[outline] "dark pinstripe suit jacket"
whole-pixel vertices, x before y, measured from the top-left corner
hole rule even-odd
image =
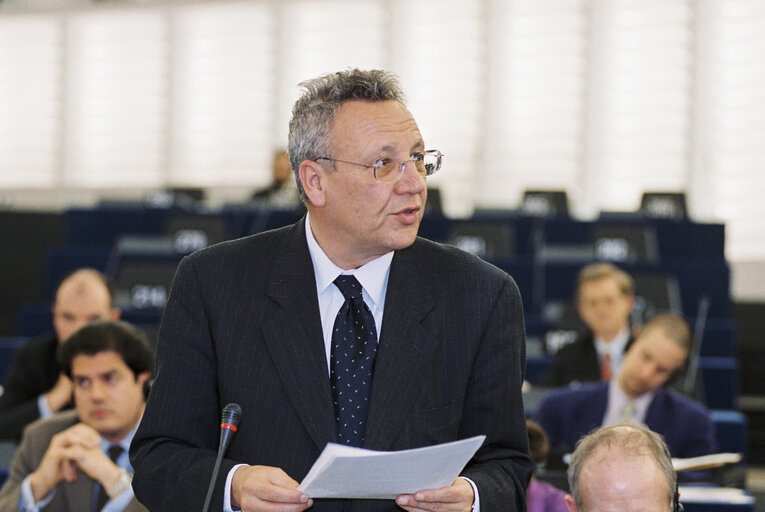
[[[279,467],[300,482],[327,442],[336,441],[336,429],[313,270],[302,220],[297,225],[214,246],[189,256],[179,266],[159,332],[157,377],[150,394],[147,409],[131,449],[136,496],[152,510],[165,512],[201,509],[219,441],[220,412],[225,403],[238,402],[244,411],[241,424],[222,466],[210,510],[221,510],[226,473],[238,462]],[[380,450],[408,449],[483,434],[488,440],[462,473],[477,483],[483,510],[525,510],[524,490],[531,473],[521,392],[525,345],[521,300],[513,279],[472,255],[419,238],[411,247],[396,252],[392,263],[372,387],[365,447]],[[354,510],[399,510],[392,500],[354,501]],[[316,500],[313,510],[341,511],[340,500]]]

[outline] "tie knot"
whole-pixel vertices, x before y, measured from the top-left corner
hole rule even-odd
[[[124,450],[121,445],[117,444],[113,444],[108,447],[107,451],[109,456],[112,461],[116,463],[117,460]]]
[[[335,286],[338,288],[347,301],[348,300],[362,297],[362,286],[353,275],[339,275],[334,281]]]

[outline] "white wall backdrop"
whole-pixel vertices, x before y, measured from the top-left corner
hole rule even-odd
[[[727,223],[727,258],[748,273],[734,273],[734,286],[765,287],[765,266],[765,67],[765,3],[760,0],[334,0],[164,1],[6,0],[0,4],[0,204],[18,208],[46,197],[61,207],[105,190],[129,193],[166,185],[191,185],[242,191],[267,183],[272,149],[285,144],[290,109],[302,80],[347,67],[383,67],[399,74],[428,145],[446,153],[444,168],[431,182],[442,189],[447,213],[466,216],[476,207],[516,207],[525,188],[566,189],[575,215],[590,219],[602,210],[635,210],[645,190],[686,191],[694,219]]]

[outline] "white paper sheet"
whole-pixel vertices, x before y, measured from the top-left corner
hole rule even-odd
[[[330,443],[324,449],[298,488],[312,498],[394,499],[399,494],[413,493],[422,490],[440,488],[451,484],[485,440],[485,436],[478,436],[467,439],[433,446],[401,451],[383,452],[351,447]]]
[[[738,453],[718,453],[689,458],[672,458],[673,468],[677,471],[699,470],[719,467],[726,464],[734,464],[742,461],[742,455]]]
[[[692,486],[681,486],[679,488],[680,503],[713,503],[736,504],[754,504],[754,498],[741,489],[730,488]]]

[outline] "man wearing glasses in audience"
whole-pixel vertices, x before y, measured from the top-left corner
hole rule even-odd
[[[211,510],[275,511],[405,510],[525,510],[525,488],[532,472],[521,394],[525,353],[523,314],[517,286],[508,275],[467,253],[416,237],[426,202],[426,178],[440,169],[442,153],[427,148],[395,78],[387,72],[348,70],[304,82],[305,92],[294,106],[289,135],[289,158],[308,214],[295,225],[202,250],[185,259],[179,266],[159,334],[158,357],[160,371],[131,452],[136,471],[135,494],[149,509],[169,512],[201,508],[215,461],[221,410],[229,401],[242,404],[242,420],[214,486]],[[329,441],[378,450],[400,450],[436,444],[486,434],[484,445],[450,486],[400,495],[394,500],[314,500],[296,488]]]

